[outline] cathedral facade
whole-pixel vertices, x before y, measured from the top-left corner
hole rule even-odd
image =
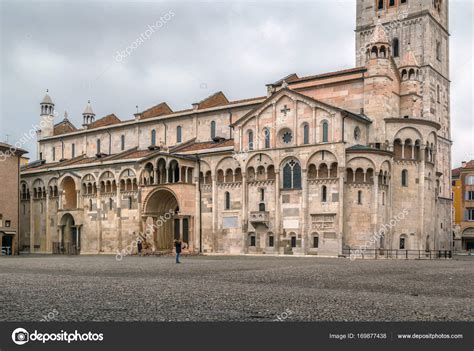
[[[54,121],[54,103],[47,93],[41,104],[41,130],[38,134],[38,160],[21,171],[21,223],[20,250],[47,253],[73,253],[90,254],[134,251],[137,239],[146,240],[152,252],[171,250],[174,238],[181,238],[192,252],[235,254],[286,254],[339,256],[347,249],[450,250],[452,246],[451,221],[451,143],[450,136],[448,0],[357,0],[356,67],[341,71],[302,77],[294,73],[266,86],[266,95],[232,102],[220,91],[185,110],[174,111],[164,102],[136,114],[131,119],[121,120],[113,114],[97,119],[89,102],[84,111],[82,128],[76,128],[65,115],[62,121]]]

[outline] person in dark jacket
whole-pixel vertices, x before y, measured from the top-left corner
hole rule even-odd
[[[182,244],[181,240],[175,240],[174,242],[176,254],[176,262],[177,264],[181,262],[179,260],[182,249]]]
[[[142,244],[141,240],[138,240],[137,245],[137,247],[138,255],[141,256],[142,248]]]

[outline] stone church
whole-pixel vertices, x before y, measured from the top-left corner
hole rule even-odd
[[[33,252],[81,254],[116,253],[136,246],[136,239],[146,240],[152,252],[171,250],[174,238],[181,238],[192,252],[232,254],[284,254],[339,256],[347,249],[448,250],[452,247],[451,220],[451,165],[448,0],[357,0],[356,41],[356,67],[312,76],[288,75],[266,86],[266,95],[237,101],[229,100],[223,92],[218,92],[184,110],[173,111],[165,101],[123,120],[112,114],[97,119],[90,102],[84,109],[82,127],[74,126],[65,114],[63,121],[55,121],[54,103],[48,92],[40,104],[41,130],[38,134],[38,160],[23,169],[21,176],[21,225],[20,250]]]

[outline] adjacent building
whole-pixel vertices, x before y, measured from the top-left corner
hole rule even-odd
[[[175,111],[164,101],[124,121],[113,114],[97,119],[90,101],[82,114],[82,127],[76,127],[65,114],[63,121],[53,121],[55,105],[48,93],[40,104],[41,131],[38,135],[39,161],[30,163],[22,172],[21,193],[21,247],[32,252],[113,253],[129,248],[146,228],[153,226],[153,233],[147,240],[154,251],[171,250],[173,238],[182,238],[193,251],[236,254],[253,253],[258,254],[341,255],[345,249],[448,250],[452,248],[452,224],[448,1],[416,0],[357,0],[356,68],[302,77],[294,73],[268,84],[264,96],[235,101],[220,91],[194,104],[191,108]]]
[[[454,228],[454,243],[456,251],[469,251],[474,250],[474,160],[467,162],[462,162],[462,166],[453,170],[452,173],[453,200],[454,200],[453,210]]]
[[[2,181],[0,188],[0,231],[1,255],[10,255],[17,254],[19,246],[20,200],[19,192],[20,186],[20,167],[24,157],[21,156],[28,152],[21,149],[16,149],[11,145],[0,142],[0,178]]]

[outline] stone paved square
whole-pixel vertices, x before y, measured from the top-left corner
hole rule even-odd
[[[470,258],[433,261],[398,260],[384,261],[313,258],[206,256],[184,257],[182,265],[175,265],[173,257],[127,257],[119,263],[113,256],[31,256],[0,258],[0,275],[2,283],[0,321],[39,321],[49,314],[56,321],[271,321],[282,315],[289,321],[474,321],[473,301],[474,281],[473,262]]]

